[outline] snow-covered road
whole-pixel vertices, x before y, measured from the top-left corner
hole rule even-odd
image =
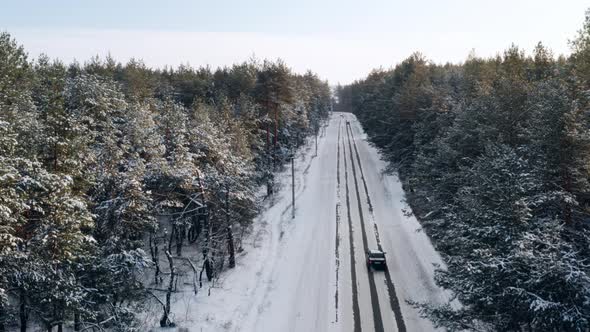
[[[290,169],[280,176],[282,188],[275,201],[258,219],[250,242],[245,244],[246,251],[238,260],[238,266],[233,270],[226,272],[208,297],[202,292],[193,300],[178,300],[173,305],[173,313],[186,319],[177,319],[180,325],[195,331],[221,330],[240,331],[432,331],[433,325],[427,320],[420,318],[416,310],[407,304],[405,300],[443,302],[447,296],[433,281],[434,265],[443,263],[414,217],[408,217],[402,188],[396,177],[382,174],[385,164],[378,153],[366,140],[366,136],[354,115],[335,113],[330,120],[324,135],[319,139],[318,156],[314,158],[314,149],[310,147],[296,159],[296,218],[291,218],[290,203]],[[366,265],[366,250],[380,247],[387,253],[388,271],[369,270]]]

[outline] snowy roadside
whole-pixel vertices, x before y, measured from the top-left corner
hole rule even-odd
[[[279,256],[281,241],[291,220],[291,165],[285,165],[285,169],[275,176],[279,189],[273,197],[263,201],[261,212],[253,222],[250,232],[244,236],[242,243],[243,252],[236,254],[236,268],[224,270],[213,283],[203,280],[203,286],[195,296],[192,284],[185,282],[178,284],[178,292],[173,293],[171,303],[171,319],[178,328],[158,328],[161,314],[161,306],[155,301],[150,301],[142,318],[141,330],[164,331],[241,331],[247,320],[257,313],[252,310],[261,310],[267,291],[263,288],[270,287],[271,270],[267,267],[272,266]],[[309,137],[305,145],[297,152],[295,162],[295,193],[297,198],[305,187],[305,176],[315,158],[314,137]],[[193,249],[187,249],[186,255],[196,257],[201,256]],[[262,187],[259,192],[260,197],[266,192]]]

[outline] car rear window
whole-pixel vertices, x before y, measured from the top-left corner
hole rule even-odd
[[[382,253],[372,253],[371,252],[370,257],[375,258],[384,258],[384,254]]]

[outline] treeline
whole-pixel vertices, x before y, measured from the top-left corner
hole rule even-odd
[[[161,326],[170,326],[170,295],[176,272],[173,260],[181,256],[183,248],[194,246],[201,257],[185,257],[203,264],[207,276],[212,279],[222,268],[234,266],[237,237],[247,230],[258,210],[257,191],[264,184],[272,194],[273,175],[310,134],[316,133],[332,106],[329,86],[312,73],[294,74],[283,62],[253,61],[215,70],[182,66],[177,68],[151,69],[135,59],[123,65],[110,58],[95,58],[84,64],[65,64],[42,55],[33,61],[8,33],[0,33],[0,331],[38,326],[48,330],[103,328],[131,331],[136,323],[136,301],[152,297],[146,290],[146,279],[157,285],[166,280],[167,300],[158,295],[163,311]],[[160,257],[171,266],[160,267]]]
[[[391,70],[375,70],[366,79],[338,88],[338,102],[334,110],[355,112],[373,143],[380,148],[394,170],[399,171],[409,203],[447,265],[436,273],[436,282],[451,292],[462,305],[434,306],[422,303],[422,311],[440,325],[453,330],[533,331],[589,331],[590,321],[590,10],[584,25],[571,43],[572,55],[556,57],[540,43],[529,56],[515,45],[494,58],[481,58],[471,54],[463,64],[436,65],[428,61],[420,54],[414,54]]]

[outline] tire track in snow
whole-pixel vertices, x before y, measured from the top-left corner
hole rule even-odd
[[[361,224],[361,230],[363,242],[363,246],[366,253],[369,250],[362,208],[357,177],[354,162],[354,158],[352,154],[352,146],[349,131],[350,124],[348,122],[346,126],[350,158],[357,197],[357,201],[359,212],[359,217]],[[383,332],[384,329],[379,301],[373,273],[369,273],[369,285],[371,298],[374,326],[376,332]]]
[[[346,157],[346,151],[345,147],[344,140],[338,142],[338,149],[340,149],[340,142],[342,142],[343,153],[346,196],[347,214],[349,230],[350,253],[351,263],[351,278],[353,310],[354,332],[361,332],[360,317],[360,310],[358,298],[357,280],[356,271],[356,263],[354,249],[353,229],[352,222],[350,203],[348,180],[348,173]]]
[[[398,299],[388,266],[385,269],[385,274],[390,304],[394,313],[398,331],[402,332],[406,332],[406,328]],[[355,153],[359,167],[367,201],[373,221],[375,236],[379,250],[383,251],[383,249],[380,240],[378,227],[374,220],[373,208],[365,179],[361,161],[352,129],[350,127],[350,134],[353,140]],[[347,135],[348,133],[348,128],[350,125],[347,126]]]
[[[336,267],[335,272],[336,276],[335,291],[335,322],[338,322],[338,309],[339,294],[338,290],[339,284],[339,268],[340,264],[339,255],[339,232],[340,214],[339,216],[340,205],[341,204],[337,203],[336,208],[336,237],[335,241],[336,247],[335,246],[336,263]]]
[[[338,126],[337,155],[337,195],[336,212],[336,225],[335,252],[335,258],[336,256],[335,265],[336,267],[335,272],[336,276],[335,293],[335,321],[338,322],[339,286],[339,270],[340,264],[339,251],[340,237],[339,233],[340,215],[341,202],[340,199],[340,143],[341,119]]]

